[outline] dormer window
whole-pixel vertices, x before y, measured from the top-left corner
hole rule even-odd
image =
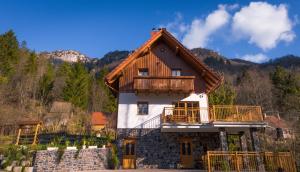
[[[138,70],[138,76],[148,76],[149,74],[148,69],[146,68],[142,68]]]
[[[181,76],[181,69],[172,69],[172,76]]]

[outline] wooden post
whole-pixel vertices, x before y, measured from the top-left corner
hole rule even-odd
[[[19,128],[17,137],[16,144],[17,146],[19,143],[20,136],[21,134],[21,128]]]
[[[35,145],[37,140],[38,131],[40,126],[40,124],[37,124],[35,131],[34,139],[32,144]]]
[[[236,150],[235,153],[235,163],[237,172],[240,172],[238,160],[238,155]]]
[[[211,172],[210,159],[210,151],[207,151],[207,164],[208,162],[207,166],[208,168],[208,172]]]
[[[239,121],[240,117],[238,107],[239,106],[235,106],[236,108],[237,121],[238,119]]]
[[[215,106],[213,104],[213,121],[217,120],[216,119],[215,112]]]

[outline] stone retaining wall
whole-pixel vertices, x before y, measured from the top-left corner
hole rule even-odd
[[[40,172],[41,171],[45,172],[62,171],[66,172],[69,171],[73,171],[94,170],[98,170],[107,169],[108,167],[108,163],[107,156],[109,152],[109,149],[105,148],[98,148],[94,149],[84,149],[80,150],[78,155],[76,158],[77,150],[65,150],[65,151],[60,161],[59,162],[58,155],[58,151],[56,150],[47,150],[37,151],[36,156],[34,162],[34,171]]]

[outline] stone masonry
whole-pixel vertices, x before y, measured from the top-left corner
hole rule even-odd
[[[84,149],[80,150],[78,155],[76,158],[77,150],[65,150],[65,151],[60,161],[58,159],[58,152],[55,150],[47,150],[37,151],[36,156],[34,162],[34,171],[40,172],[41,171],[45,172],[62,171],[66,172],[71,171],[95,170],[100,170],[107,169],[108,164],[107,160],[107,156],[109,151],[109,149],[95,148],[97,149]]]
[[[136,139],[136,164],[137,168],[164,168],[162,169],[171,168],[178,168],[180,163],[180,138],[185,137],[192,138],[193,148],[193,152],[195,164],[195,168],[203,168],[203,164],[198,164],[198,162],[201,162],[201,156],[205,154],[207,150],[220,150],[220,146],[219,133],[207,133],[191,132],[187,133],[183,132],[161,132],[160,129],[148,129],[150,131],[145,131],[146,129],[142,129],[143,131],[139,133],[147,133],[143,134]],[[122,148],[123,140],[118,140],[119,155],[119,159],[122,160],[122,153],[124,149]],[[117,129],[119,133],[125,132],[121,129]],[[122,163],[122,161],[119,162]]]

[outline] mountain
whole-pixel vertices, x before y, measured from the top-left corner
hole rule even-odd
[[[72,63],[81,61],[82,62],[86,63],[92,61],[92,59],[83,54],[78,51],[70,50],[57,50],[59,51],[47,52],[43,52],[39,54],[46,56],[45,57],[51,60],[55,63],[68,62]]]
[[[281,66],[287,68],[300,68],[300,58],[299,56],[291,55],[285,55],[287,56],[280,57],[273,60],[271,60],[268,62],[261,64],[262,67],[270,67]]]
[[[115,67],[129,55],[130,51],[120,51],[116,50],[118,51],[113,51],[106,54],[104,56],[98,60],[97,65],[99,67],[107,66],[107,67],[111,69]]]

